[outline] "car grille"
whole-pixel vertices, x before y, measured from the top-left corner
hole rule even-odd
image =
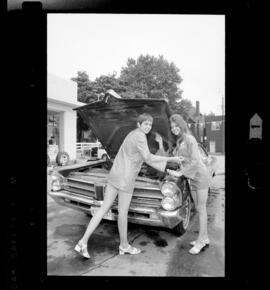
[[[64,184],[64,188],[65,190],[73,193],[76,194],[87,196],[95,198],[96,197],[95,190],[94,182],[88,181],[82,179],[74,178],[67,178],[66,182]]]
[[[145,188],[144,189],[140,188],[135,188],[131,202],[131,205],[134,206],[144,206],[157,208],[160,207],[161,201],[163,197],[161,193],[159,188],[154,189]]]
[[[144,194],[140,192],[140,195],[138,191],[136,196],[134,192],[134,194],[131,201],[130,207],[136,208],[137,207],[143,207],[150,208],[148,207],[155,208],[159,208],[161,204],[161,202],[162,196],[160,199],[158,192],[155,198],[153,195],[151,198],[145,197],[143,196]],[[117,197],[115,201],[113,204],[112,208],[117,208],[118,206],[118,200]]]
[[[159,187],[158,182],[148,179],[145,181],[142,179],[136,181],[135,189],[133,195],[131,202],[131,206],[142,206],[156,208],[160,207],[160,204],[163,197],[160,191]],[[67,178],[64,184],[64,189],[74,194],[76,194],[96,198],[95,185],[96,184],[103,186],[105,186],[107,182],[105,176],[99,176],[99,178],[95,178],[91,180],[84,176],[72,176]],[[117,208],[118,200],[117,197],[113,205],[113,208]]]

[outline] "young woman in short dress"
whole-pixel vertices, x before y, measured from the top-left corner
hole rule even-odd
[[[114,160],[113,165],[108,176],[108,182],[106,187],[104,201],[102,205],[90,221],[86,230],[83,236],[75,247],[75,250],[86,258],[91,258],[87,250],[87,244],[90,237],[93,232],[99,224],[102,218],[111,207],[117,195],[118,195],[118,227],[120,238],[119,253],[123,254],[127,253],[132,254],[137,254],[141,252],[141,250],[132,246],[128,243],[127,236],[128,209],[131,201],[136,179],[143,163],[144,162],[161,171],[165,171],[167,161],[181,162],[179,156],[171,157],[157,156],[150,153],[147,142],[146,136],[152,128],[153,117],[148,114],[142,114],[137,119],[137,128],[129,133],[124,140]]]
[[[206,206],[211,179],[210,173],[208,171],[206,166],[201,158],[198,147],[198,143],[191,133],[186,123],[181,115],[175,114],[170,117],[171,132],[177,137],[176,146],[173,152],[173,156],[178,156],[183,159],[182,166],[180,171],[168,170],[169,174],[176,177],[180,177],[182,175],[190,179],[192,197],[199,215],[199,234],[196,241],[191,242],[192,247],[189,252],[192,254],[198,254],[204,247],[210,244],[207,231],[207,213]],[[160,136],[158,141],[161,151],[162,149],[162,140]]]

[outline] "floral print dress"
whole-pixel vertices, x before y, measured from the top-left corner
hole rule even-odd
[[[173,152],[173,156],[180,156],[184,157],[184,161],[182,162],[181,171],[184,176],[190,179],[191,189],[195,191],[209,188],[211,180],[211,176],[206,166],[203,161],[201,156],[199,152],[198,144],[196,140],[193,136],[189,134],[185,134],[182,142],[177,145]]]

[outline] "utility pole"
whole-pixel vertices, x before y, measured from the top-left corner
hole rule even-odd
[[[207,138],[206,123],[206,115],[204,112],[204,121],[203,136],[203,144],[206,150],[207,150]]]

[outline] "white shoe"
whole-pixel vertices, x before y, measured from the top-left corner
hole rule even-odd
[[[120,246],[119,247],[119,254],[122,255],[127,254],[125,253],[133,255],[135,254],[139,254],[141,251],[141,249],[133,247],[130,245],[125,249]]]
[[[89,259],[90,257],[90,256],[87,250],[87,245],[82,243],[80,240],[75,247],[74,250],[76,251],[84,257]]]
[[[190,254],[198,254],[202,251],[204,251],[207,246],[210,246],[208,245],[204,242],[196,242],[195,244],[189,251]]]

